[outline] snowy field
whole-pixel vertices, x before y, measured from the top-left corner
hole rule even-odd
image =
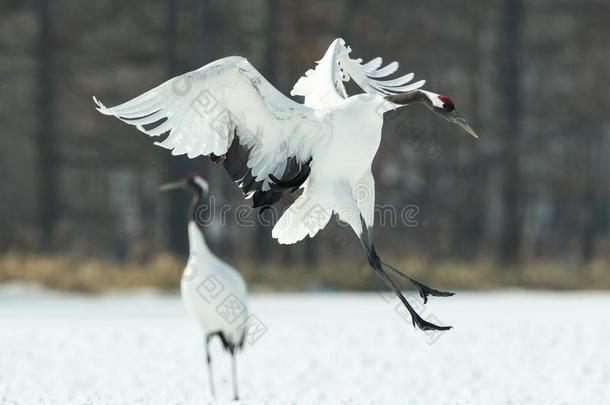
[[[428,335],[414,330],[395,310],[396,301],[378,294],[262,294],[253,296],[250,307],[263,326],[238,360],[243,404],[610,404],[610,293],[554,293],[509,291],[489,293],[461,293],[450,299],[434,299],[425,306],[424,316],[455,327],[441,335]],[[117,295],[93,298],[0,287],[0,404],[186,404],[231,403],[230,363],[218,344],[214,347],[218,401],[208,398],[201,333],[187,316],[178,297],[151,294]]]

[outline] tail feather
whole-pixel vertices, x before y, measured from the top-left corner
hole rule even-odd
[[[307,236],[313,237],[328,224],[333,212],[333,208],[326,198],[319,194],[315,195],[305,193],[287,209],[272,230],[272,237],[277,239],[280,244],[293,244],[303,239]]]

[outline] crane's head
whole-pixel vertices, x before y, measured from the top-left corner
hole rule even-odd
[[[207,195],[209,192],[209,186],[208,184],[199,173],[193,173],[184,179],[164,184],[159,187],[160,191],[168,191],[178,189],[191,189],[193,192],[201,197]]]
[[[386,100],[402,106],[417,102],[422,102],[435,113],[449,121],[458,125],[469,134],[478,139],[477,133],[470,127],[465,118],[460,115],[456,110],[453,102],[449,97],[442,95],[419,89],[407,93],[385,96]]]

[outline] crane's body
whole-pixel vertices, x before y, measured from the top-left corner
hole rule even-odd
[[[237,381],[235,358],[237,351],[243,348],[247,330],[248,309],[246,284],[240,274],[235,269],[216,257],[206,244],[203,232],[203,227],[197,220],[197,209],[206,204],[208,185],[197,173],[186,180],[164,185],[162,190],[170,190],[176,188],[190,188],[193,192],[188,225],[189,257],[181,278],[181,297],[187,309],[203,330],[210,391],[214,396],[214,385],[212,369],[212,361],[209,346],[211,339],[216,336],[220,339],[224,348],[232,356],[232,369],[234,397],[238,400],[239,393]]]
[[[427,287],[381,261],[375,250],[373,238],[375,191],[371,165],[380,144],[384,112],[415,103],[422,103],[437,114],[459,125],[471,135],[477,136],[456,111],[452,101],[447,97],[420,89],[425,81],[412,82],[412,73],[392,79],[386,79],[398,69],[398,62],[392,62],[382,68],[381,58],[376,58],[367,63],[349,56],[351,50],[340,37],[332,43],[314,70],[309,70],[296,83],[290,95],[305,97],[302,104],[289,99],[272,86],[244,57],[228,57],[215,61],[199,69],[177,77],[123,104],[108,108],[95,99],[101,113],[115,116],[152,137],[168,134],[158,145],[171,150],[174,155],[186,154],[190,159],[203,154],[222,164],[230,176],[253,202],[253,206],[264,209],[279,201],[283,193],[302,189],[302,193],[283,214],[273,228],[272,235],[280,244],[293,244],[308,236],[313,237],[326,226],[333,214],[351,226],[364,247],[371,267],[397,295],[410,313],[414,324],[423,329],[445,330],[450,327],[435,325],[422,319],[413,309],[389,274],[406,279],[417,287],[425,303],[428,296],[448,296],[452,294]],[[349,97],[342,82],[353,80],[366,92]]]
[[[233,268],[216,257],[210,250],[205,241],[201,230],[196,222],[191,220],[188,225],[189,249],[189,258],[181,278],[181,294],[184,304],[206,334],[222,334],[221,339],[229,353],[242,347],[246,331],[245,326],[248,314],[247,307],[247,294],[246,285],[240,274]],[[240,305],[238,312],[230,314],[230,318],[218,308],[224,300],[229,298],[237,300]]]

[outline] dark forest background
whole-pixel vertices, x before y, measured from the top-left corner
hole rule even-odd
[[[140,261],[166,251],[181,257],[186,253],[186,194],[160,195],[158,185],[198,169],[208,178],[217,204],[243,205],[242,195],[222,169],[206,159],[172,158],[135,129],[97,113],[91,98],[94,94],[109,106],[127,100],[174,76],[228,55],[243,55],[286,95],[298,78],[318,60],[335,37],[343,37],[353,50],[352,57],[400,61],[402,73],[415,72],[431,91],[449,95],[480,135],[478,142],[421,107],[387,115],[382,144],[374,164],[378,205],[417,208],[411,221],[377,227],[376,238],[380,251],[399,260],[416,257],[430,263],[444,259],[464,263],[488,260],[498,269],[542,261],[574,272],[593,263],[603,263],[599,270],[610,276],[610,28],[610,1],[604,0],[502,0],[457,2],[446,0],[413,1],[181,0],[86,1],[68,0],[0,0],[0,196],[0,251],[62,255],[119,262]],[[333,224],[318,237],[295,246],[279,246],[270,236],[271,227],[258,224],[246,230],[230,215],[209,225],[206,236],[214,251],[231,263],[245,262],[315,270],[332,262],[357,263],[359,246],[349,230]]]

